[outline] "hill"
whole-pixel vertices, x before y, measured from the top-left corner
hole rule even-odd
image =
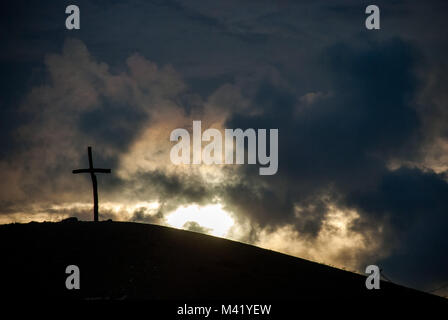
[[[197,300],[205,301],[253,299],[267,300],[342,300],[346,301],[375,299],[386,300],[408,299],[422,301],[441,301],[445,299],[382,281],[380,290],[366,290],[364,276],[245,244],[192,232],[154,225],[118,222],[62,222],[50,223],[13,224],[0,226],[1,273],[2,293],[10,299],[99,299],[146,299],[186,301]],[[66,275],[65,268],[69,265],[76,265],[80,268],[81,290],[67,290],[65,286]]]

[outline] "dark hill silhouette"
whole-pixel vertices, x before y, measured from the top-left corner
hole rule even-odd
[[[192,232],[154,225],[118,222],[79,222],[69,220],[59,223],[39,223],[0,225],[1,275],[2,293],[11,299],[26,297],[36,299],[48,298],[111,299],[174,299],[178,300],[257,299],[267,300],[290,299],[310,300],[317,299],[342,299],[348,301],[355,299],[410,299],[438,301],[443,303],[445,299],[382,281],[380,290],[366,290],[364,276],[245,244]],[[72,264],[79,266],[81,275],[81,290],[66,290],[65,285],[65,267]]]

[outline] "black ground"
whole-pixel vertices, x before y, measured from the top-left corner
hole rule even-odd
[[[366,290],[364,276],[256,247],[211,236],[154,225],[116,222],[61,222],[49,223],[13,224],[0,226],[1,276],[1,289],[4,296],[9,299],[67,299],[98,300],[139,299],[189,301],[259,300],[264,301],[290,300],[311,301],[319,300],[352,302],[357,301],[409,301],[445,303],[445,299],[382,281],[380,290]],[[67,290],[65,286],[65,267],[74,264],[80,268],[81,290]]]

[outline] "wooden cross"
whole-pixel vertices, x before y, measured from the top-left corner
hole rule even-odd
[[[72,171],[73,174],[84,173],[90,173],[92,181],[93,187],[94,209],[94,221],[97,222],[98,220],[98,198],[97,183],[97,179],[95,173],[111,173],[111,169],[107,169],[95,168],[93,166],[92,153],[92,149],[89,145],[88,150],[89,169],[77,169]]]

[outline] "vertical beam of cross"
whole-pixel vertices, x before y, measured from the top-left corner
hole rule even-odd
[[[93,186],[93,190],[94,208],[94,221],[97,222],[98,220],[98,197],[97,184],[97,180],[96,176],[94,172],[92,156],[92,151],[90,146],[89,145],[88,150],[89,169],[91,177]]]
[[[111,173],[111,169],[94,168],[93,164],[92,153],[92,149],[89,145],[88,150],[88,154],[89,168],[87,169],[77,169],[72,171],[73,174],[84,173],[90,173],[90,174],[92,181],[93,188],[94,210],[94,221],[97,222],[98,220],[98,200],[97,179],[95,173]]]

